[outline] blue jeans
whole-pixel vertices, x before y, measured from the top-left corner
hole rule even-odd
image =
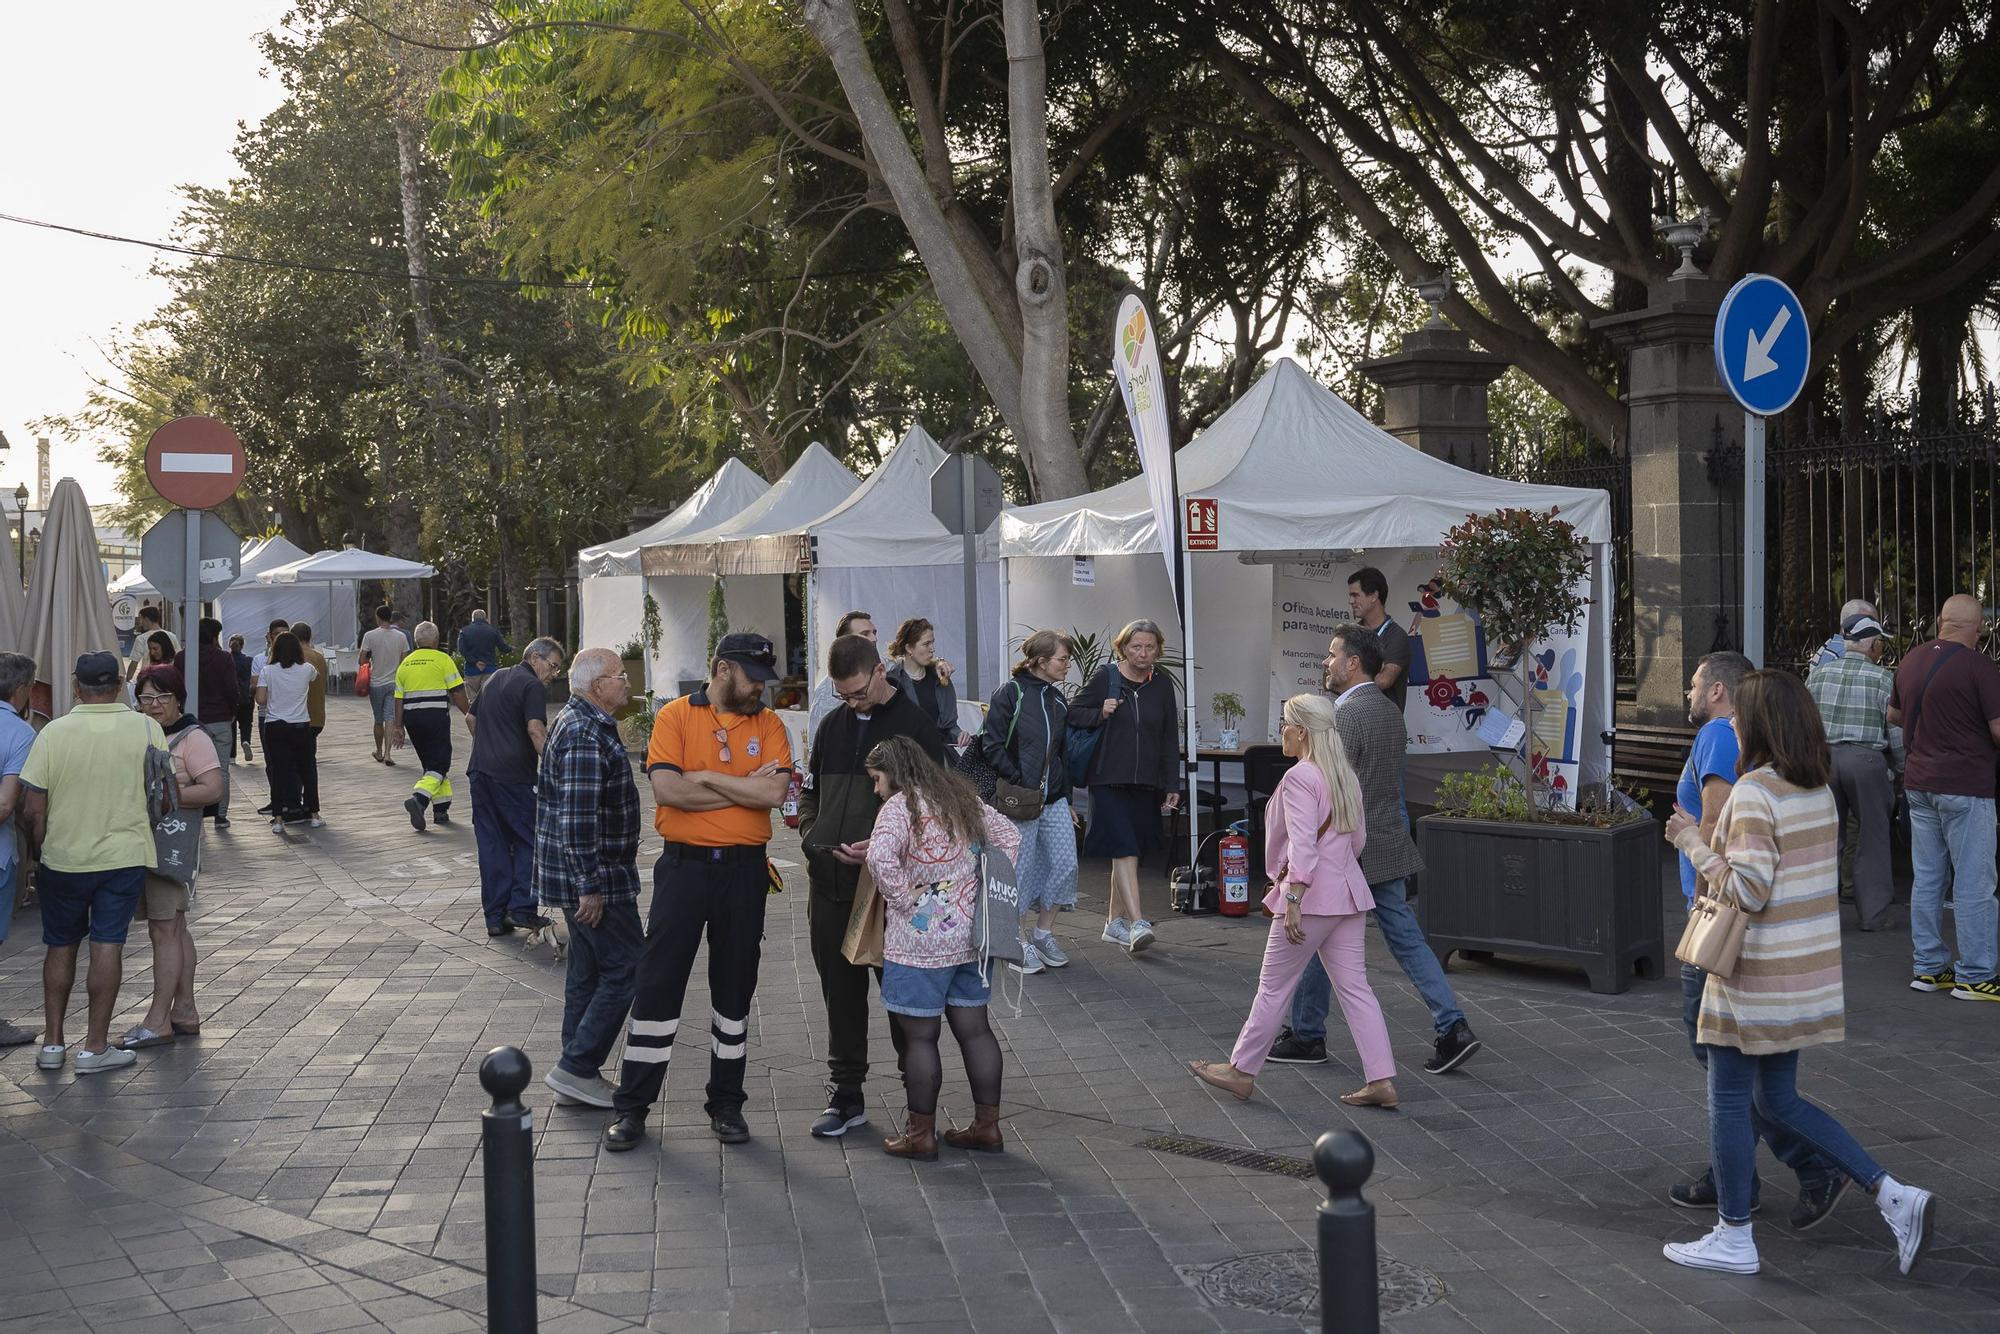
[[[1741,1225],[1749,1222],[1755,1184],[1756,1116],[1798,1140],[1872,1193],[1886,1172],[1835,1119],[1797,1094],[1798,1051],[1753,1057],[1731,1047],[1707,1047],[1711,1144],[1720,1215],[1724,1222]]]
[[[488,926],[499,926],[505,916],[525,914],[533,909],[532,877],[536,803],[536,790],[533,785],[502,782],[480,773],[470,776],[473,805],[473,824],[480,876],[483,909]]]
[[[1907,794],[1911,828],[1913,871],[1911,922],[1915,973],[1939,974],[1953,959],[1942,935],[1942,912],[1946,884],[1950,884],[1957,937],[1956,980],[1962,984],[1991,980],[1996,974],[1996,926],[2000,924],[2000,908],[1995,899],[1995,799],[1910,790]]]
[[[1755,1134],[1769,1144],[1775,1157],[1797,1174],[1802,1190],[1817,1185],[1840,1170],[1837,1164],[1823,1156],[1786,1128],[1770,1121],[1753,1106],[1750,1115]],[[1715,1049],[1698,1042],[1698,1021],[1707,974],[1698,967],[1682,963],[1680,972],[1683,995],[1683,1019],[1691,1049],[1696,1060],[1706,1071],[1710,1066],[1709,1053]],[[1753,1157],[1750,1186],[1750,1204],[1754,1207],[1760,1195],[1760,1183],[1755,1174]]]
[[[637,966],[645,938],[635,901],[607,903],[596,927],[581,924],[572,908],[563,908],[570,935],[567,965],[560,1065],[566,1072],[586,1080],[597,1078],[626,1021],[634,992]]]
[[[1408,900],[1407,879],[1400,878],[1368,886],[1375,900],[1374,919],[1396,960],[1420,993],[1431,1014],[1435,1030],[1441,1035],[1465,1019],[1442,967],[1424,935]],[[1323,965],[1315,955],[1295,990],[1289,1021],[1293,1034],[1304,1041],[1324,1040],[1331,997],[1331,983]]]

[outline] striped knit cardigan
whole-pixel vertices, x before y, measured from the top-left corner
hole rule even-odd
[[[1735,1048],[1750,1056],[1775,1054],[1844,1039],[1844,1006],[1838,896],[1838,820],[1834,798],[1827,786],[1805,790],[1786,781],[1769,765],[1739,777],[1719,815],[1710,845],[1703,845],[1698,828],[1685,829],[1677,843],[1713,891],[1740,904],[1750,914],[1739,962],[1732,978],[1707,977],[1697,1029],[1701,1043]]]

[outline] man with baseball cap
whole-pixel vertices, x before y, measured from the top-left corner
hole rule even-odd
[[[1886,927],[1894,891],[1890,862],[1892,789],[1889,762],[1890,741],[1886,713],[1895,677],[1879,663],[1887,643],[1882,625],[1872,614],[1854,613],[1842,620],[1843,657],[1812,669],[1806,684],[1819,710],[1833,757],[1832,785],[1838,807],[1843,851],[1848,841],[1848,826],[1851,818],[1858,834],[1853,844],[1853,890],[1859,927],[1866,932]]]
[[[666,845],[654,869],[654,890],[628,1027],[620,1084],[612,1101],[616,1117],[603,1134],[608,1150],[627,1151],[643,1140],[645,1117],[660,1094],[675,1045],[687,983],[705,932],[708,945],[711,1059],[705,1106],[713,1133],[725,1143],[745,1143],[750,1133],[743,1114],[749,1008],[756,986],[770,873],[766,853],[773,809],[782,803],[791,777],[792,759],[783,722],[762,705],[763,685],[777,678],[775,650],[762,634],[726,635],[718,644],[706,689],[667,703],[656,715],[646,764],[657,805],[654,822]]]
[[[79,656],[74,671],[76,702],[67,714],[50,722],[37,737],[21,773],[21,818],[31,848],[39,846],[46,1016],[38,1067],[59,1070],[65,1061],[64,1023],[81,941],[90,937],[86,1036],[73,1055],[78,1075],[131,1065],[135,1054],[112,1045],[108,1033],[122,979],[122,949],[144,888],[145,872],[157,864],[145,783],[148,749],[167,749],[161,725],[133,711],[121,700],[123,676],[118,658],[107,651]]]

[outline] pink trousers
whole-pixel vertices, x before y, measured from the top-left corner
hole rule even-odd
[[[1394,1077],[1395,1069],[1391,1045],[1381,1008],[1367,980],[1365,958],[1366,912],[1332,916],[1306,915],[1301,918],[1305,941],[1294,945],[1287,936],[1282,916],[1272,920],[1256,998],[1231,1055],[1232,1066],[1254,1076],[1265,1066],[1270,1047],[1288,1017],[1292,995],[1312,956],[1317,952],[1325,966],[1346,1024],[1358,1050],[1364,1075],[1370,1081]]]

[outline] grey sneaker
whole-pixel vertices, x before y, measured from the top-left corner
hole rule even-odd
[[[1103,941],[1129,948],[1131,928],[1125,919],[1115,917],[1108,920],[1101,936]]]
[[[1052,968],[1060,968],[1066,966],[1070,960],[1051,933],[1037,930],[1033,935],[1031,942],[1043,963]]]
[[[0,1019],[0,1047],[23,1045],[33,1042],[38,1035],[36,1031],[19,1027],[9,1022]]]
[[[65,1044],[44,1044],[37,1054],[36,1063],[37,1067],[44,1070],[60,1070],[64,1063],[67,1049]]]
[[[1133,922],[1130,929],[1129,950],[1133,953],[1141,952],[1154,943],[1155,936],[1151,922],[1142,918]]]
[[[613,1107],[612,1088],[600,1078],[587,1080],[562,1069],[559,1065],[551,1068],[544,1080],[545,1085],[557,1094],[557,1105],[583,1105],[603,1109]]]
[[[1023,959],[1018,963],[1012,963],[1011,966],[1025,975],[1032,975],[1043,971],[1044,965],[1034,941],[1030,939],[1022,942]]]

